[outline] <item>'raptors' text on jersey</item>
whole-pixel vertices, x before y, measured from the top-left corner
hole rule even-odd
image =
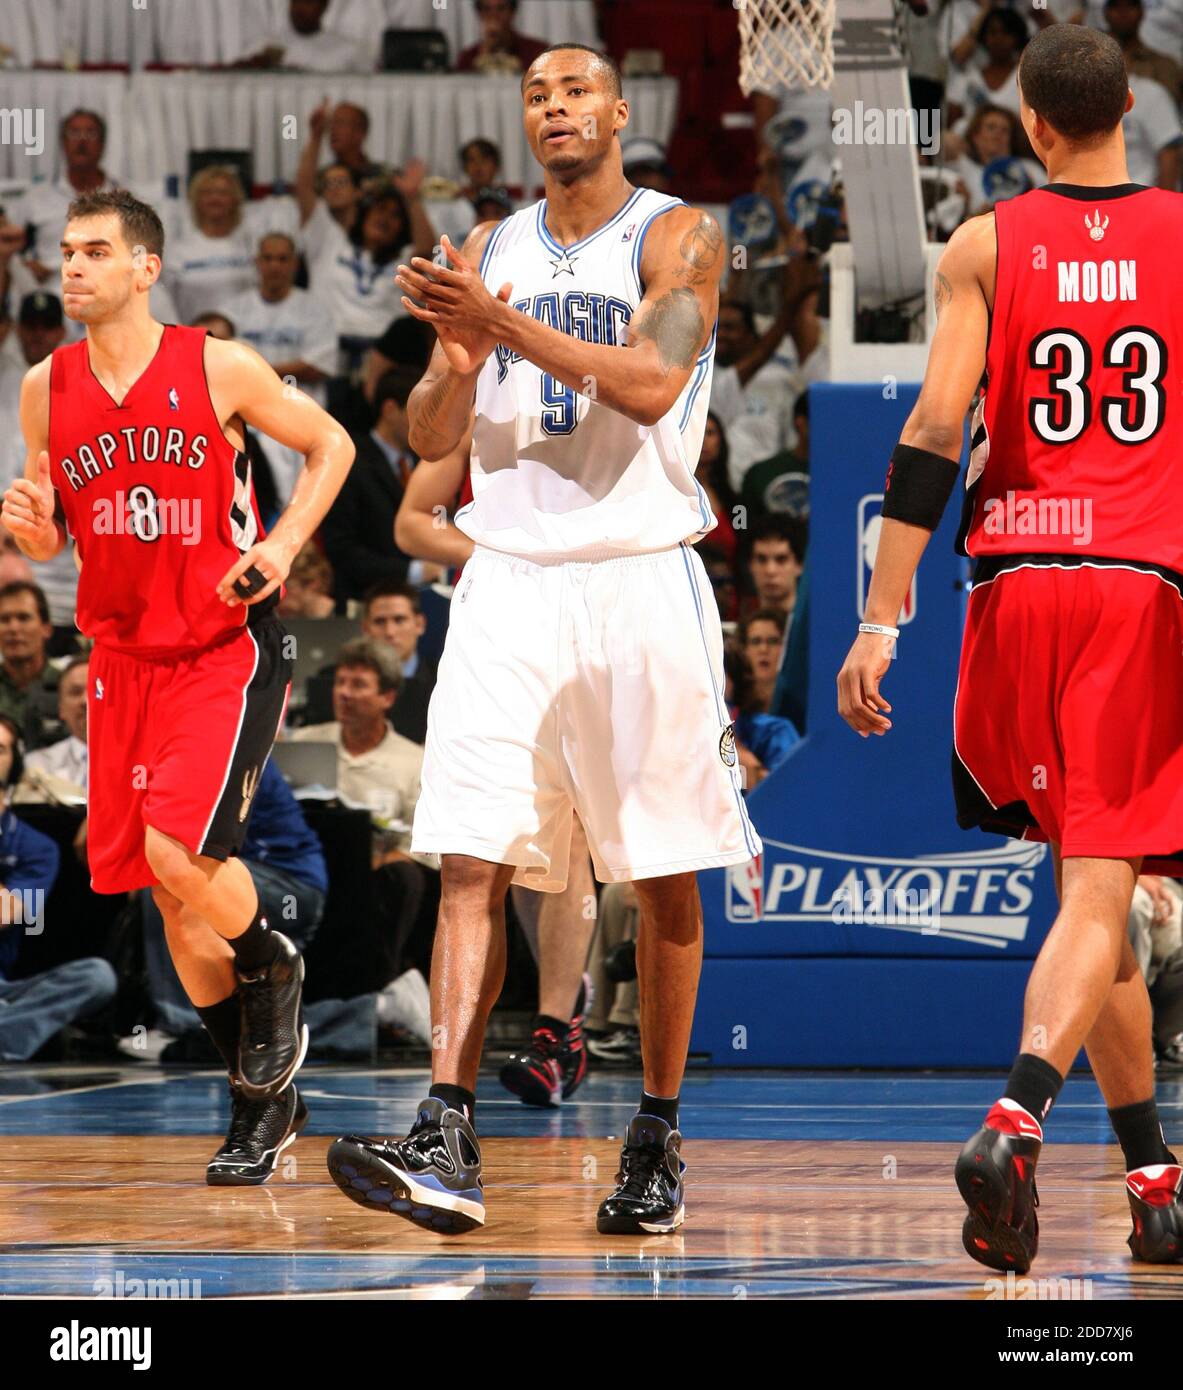
[[[1183,243],[1183,195],[1133,184],[1108,189],[1054,184],[996,205],[997,280],[987,356],[987,387],[974,415],[963,531],[965,549],[974,556],[1045,552],[1148,562],[1183,572],[1183,532],[1178,519],[1183,486],[1183,377],[1183,300],[1178,291],[1178,246]]]
[[[215,585],[261,534],[251,483],[249,461],[225,438],[210,398],[203,362],[205,330],[167,325],[155,356],[118,405],[91,371],[87,340],[54,351],[51,362],[49,432],[51,480],[82,559],[75,618],[82,633],[114,648],[143,654],[200,648],[259,616],[254,607],[228,606],[217,597]]]
[[[714,348],[713,331],[673,409],[649,428],[596,401],[594,381],[589,377],[585,391],[575,391],[500,344],[486,361],[477,382],[471,466],[473,501],[457,512],[456,525],[482,546],[539,560],[581,560],[665,549],[706,534],[717,523],[695,477],[710,393]],[[484,282],[494,293],[506,282],[513,283],[511,306],[554,328],[591,344],[627,345],[628,325],[644,295],[640,269],[645,236],[653,221],[682,200],[651,190],[638,188],[608,221],[573,246],[560,247],[547,226],[545,200],[525,208],[498,224],[487,241],[480,269]]]

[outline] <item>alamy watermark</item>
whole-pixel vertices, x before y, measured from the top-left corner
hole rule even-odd
[[[0,108],[0,144],[23,146],[27,155],[40,156],[45,150],[44,128],[45,124],[45,113],[43,108]]]
[[[1085,498],[1043,497],[1019,497],[1013,490],[1007,492],[1005,499],[991,498],[985,500],[983,528],[987,535],[1071,536],[1073,545],[1087,546],[1092,540],[1092,499]]]
[[[925,155],[935,155],[940,149],[940,109],[886,108],[865,105],[861,100],[856,100],[852,108],[836,108],[832,114],[832,138],[835,145],[914,145]]]

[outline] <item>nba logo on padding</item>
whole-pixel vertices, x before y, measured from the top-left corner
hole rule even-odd
[[[858,502],[856,544],[857,590],[857,611],[860,621],[864,618],[869,587],[876,556],[882,524],[883,493],[864,495]],[[913,620],[916,611],[917,593],[917,581],[914,575],[898,619],[898,627]]]

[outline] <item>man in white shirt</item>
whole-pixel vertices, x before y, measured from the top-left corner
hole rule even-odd
[[[387,720],[402,680],[397,657],[391,647],[366,637],[344,644],[337,657],[333,691],[334,721],[292,730],[292,740],[335,743],[338,757],[337,790],[351,801],[369,807],[376,826],[387,842],[375,856],[385,862],[409,859],[410,829],[419,795],[423,748],[395,732]],[[421,861],[434,866],[433,857],[424,857]]]
[[[791,338],[786,337],[775,354],[748,377],[742,368],[745,361],[750,361],[760,341],[750,306],[737,303],[722,303],[719,308],[714,377],[711,390],[711,409],[723,423],[728,445],[728,474],[732,487],[739,493],[744,475],[753,464],[791,446],[795,439],[792,421],[792,404],[797,393],[796,350]]]
[[[67,664],[61,676],[58,689],[58,715],[68,731],[66,738],[26,754],[23,778],[11,798],[15,803],[68,801],[86,797],[88,781],[87,717],[88,657],[80,654]]]
[[[1177,190],[1180,185],[1180,141],[1183,137],[1178,111],[1174,101],[1161,84],[1150,78],[1131,74],[1127,80],[1134,95],[1134,107],[1124,116],[1122,124],[1126,148],[1127,164],[1131,182]]]
[[[243,58],[239,64],[257,67],[280,67],[312,72],[345,72],[374,71],[375,53],[367,53],[352,39],[321,26],[330,0],[290,0],[286,25],[263,40],[262,46]]]

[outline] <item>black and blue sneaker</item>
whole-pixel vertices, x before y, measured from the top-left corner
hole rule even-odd
[[[680,1158],[681,1134],[658,1117],[638,1113],[631,1121],[621,1153],[620,1169],[616,1176],[617,1187],[601,1204],[597,1213],[597,1231],[602,1234],[666,1234],[674,1232],[684,1221],[684,1176],[686,1164]]]
[[[485,1217],[480,1148],[474,1128],[462,1112],[449,1108],[439,1099],[429,1098],[421,1102],[414,1127],[405,1139],[396,1141],[348,1135],[332,1143],[327,1160],[330,1175],[344,1194],[360,1205],[402,1216],[425,1228],[445,1234],[462,1233],[483,1225]]]

